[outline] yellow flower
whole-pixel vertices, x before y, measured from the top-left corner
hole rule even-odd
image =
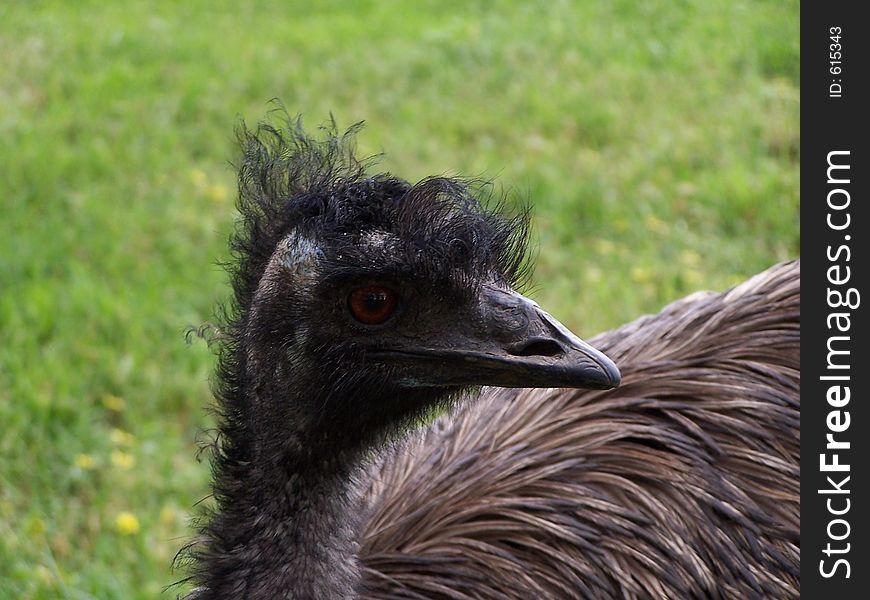
[[[35,536],[39,536],[45,533],[47,529],[47,525],[45,521],[38,517],[33,517],[28,519],[25,526],[25,531],[30,535]]]
[[[647,215],[644,221],[647,228],[653,232],[658,233],[663,233],[667,231],[668,227],[666,223],[654,215]]]
[[[54,576],[51,570],[47,566],[40,564],[35,567],[35,573],[38,578],[45,584],[51,584],[54,580]]]
[[[594,243],[595,250],[600,254],[604,255],[611,254],[615,249],[615,244],[611,240],[605,239],[596,239]]]
[[[128,453],[118,450],[113,450],[110,455],[110,459],[113,465],[125,469],[132,468],[135,464],[135,457]]]
[[[113,428],[110,433],[110,437],[111,441],[117,445],[121,445],[130,446],[135,441],[135,437],[131,434],[118,428]]]
[[[166,503],[161,510],[159,518],[160,522],[167,525],[173,523],[176,519],[176,511],[174,507]]]
[[[215,203],[219,203],[227,199],[229,195],[229,190],[224,184],[214,184],[208,186],[205,191],[206,198]]]
[[[134,514],[124,511],[117,514],[115,520],[115,526],[117,531],[125,535],[130,535],[138,533],[140,530],[140,524],[138,519]]]
[[[119,412],[124,409],[125,405],[124,399],[114,395],[110,394],[105,394],[102,400],[104,406],[108,409],[117,412]]]
[[[680,261],[685,265],[690,267],[694,267],[698,266],[701,262],[701,255],[695,251],[686,249],[680,255]]]
[[[699,286],[703,282],[704,278],[702,273],[695,269],[690,269],[685,272],[685,277],[686,281],[690,286],[695,287]]]
[[[199,169],[193,169],[190,173],[190,179],[193,184],[197,187],[201,188],[205,186],[207,179],[207,174],[203,170]]]
[[[74,460],[74,464],[78,467],[84,470],[89,470],[95,468],[96,462],[93,456],[89,454],[84,453],[80,453],[75,456]]]
[[[650,273],[646,268],[640,266],[636,266],[631,269],[631,277],[635,282],[640,283],[645,283],[651,281],[652,277]]]

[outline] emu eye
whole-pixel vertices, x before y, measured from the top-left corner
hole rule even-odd
[[[348,298],[348,305],[351,313],[356,320],[366,325],[375,325],[383,323],[394,314],[397,304],[396,293],[387,288],[378,286],[370,286],[357,289],[351,292]]]

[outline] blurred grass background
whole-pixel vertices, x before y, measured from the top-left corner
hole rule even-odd
[[[441,173],[488,176],[534,201],[540,254],[534,297],[585,338],[698,289],[723,289],[779,260],[799,255],[799,5],[798,1],[426,2],[165,2],[2,2],[0,10],[0,598],[152,598],[184,574],[169,572],[173,555],[189,535],[187,516],[192,505],[207,493],[208,466],[195,462],[195,433],[208,423],[208,380],[213,360],[204,343],[184,344],[183,329],[207,321],[228,290],[218,261],[226,258],[225,240],[234,217],[233,130],[240,116],[252,124],[264,116],[277,96],[313,130],[333,112],[342,128],[364,118],[368,124],[358,140],[362,154],[387,152],[381,167],[410,180]]]

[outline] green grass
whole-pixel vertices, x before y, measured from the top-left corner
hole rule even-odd
[[[387,152],[382,167],[413,181],[428,174],[459,173],[490,177],[534,202],[540,256],[534,296],[584,337],[617,325],[696,289],[722,289],[779,260],[796,257],[799,249],[799,2],[665,1],[653,2],[322,2],[185,2],[5,2],[0,5],[0,533],[0,598],[152,598],[182,574],[170,572],[171,559],[188,535],[188,509],[207,492],[207,466],[195,461],[195,432],[208,423],[208,379],[213,359],[203,343],[184,344],[183,329],[206,321],[228,290],[217,261],[226,258],[225,239],[233,219],[233,129],[239,117],[255,123],[278,97],[313,128],[333,112],[342,126],[367,119],[358,143],[363,153]]]

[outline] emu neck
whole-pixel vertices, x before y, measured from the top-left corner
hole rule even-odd
[[[265,414],[260,411],[260,394],[256,394],[245,403],[253,410],[247,419],[248,427],[234,433],[249,439],[230,440],[230,446],[249,444],[236,460],[226,462],[219,478],[223,480],[224,496],[220,501],[221,511],[212,524],[213,552],[218,555],[210,559],[205,582],[210,594],[203,597],[223,598],[344,599],[355,598],[359,575],[357,563],[360,495],[355,476],[360,468],[357,454],[324,447],[315,442],[316,432],[306,431],[303,424],[294,429],[288,414]],[[283,398],[282,406],[295,406],[292,398]]]

